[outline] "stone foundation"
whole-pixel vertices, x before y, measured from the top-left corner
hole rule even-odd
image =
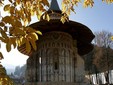
[[[32,83],[28,82],[24,85],[89,85],[91,84],[83,83],[76,83],[64,82],[44,82]]]

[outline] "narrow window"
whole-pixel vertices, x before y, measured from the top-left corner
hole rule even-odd
[[[41,64],[41,57],[39,57],[39,64]]]
[[[58,70],[58,63],[56,62],[55,61],[54,66],[55,70]]]

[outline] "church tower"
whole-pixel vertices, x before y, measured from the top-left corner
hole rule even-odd
[[[49,10],[47,11],[50,17],[50,21],[49,22],[43,19],[43,14],[41,20],[41,21],[35,23],[31,25],[29,25],[35,29],[39,30],[44,34],[41,36],[39,36],[39,40],[35,43],[37,43],[37,51],[33,51],[28,55],[30,56],[27,60],[26,79],[26,85],[86,85],[88,84],[84,83],[84,62],[82,58],[78,55],[83,55],[88,53],[89,52],[93,49],[91,42],[94,37],[94,36],[90,29],[84,25],[77,22],[76,22],[69,20],[69,22],[65,22],[64,24],[60,21],[61,15],[62,17],[61,11],[56,0],[52,0],[51,3]],[[26,54],[25,50],[23,50],[24,48],[24,46],[23,46],[18,49],[24,54]]]

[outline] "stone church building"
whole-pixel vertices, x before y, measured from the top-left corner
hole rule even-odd
[[[41,21],[35,23],[31,25],[29,25],[35,29],[39,30],[44,34],[41,36],[39,36],[39,40],[35,43],[37,43],[37,51],[33,51],[33,50],[28,54],[26,52],[24,48],[25,48],[25,45],[21,46],[19,49],[19,50],[21,53],[29,55],[30,56],[27,60],[26,78],[26,82],[25,85],[88,85],[88,83],[86,82],[84,66],[84,61],[80,55],[82,55],[86,54],[92,50],[93,48],[93,44],[92,46],[91,42],[94,37],[94,36],[91,30],[86,26],[77,22],[76,22],[69,20],[69,21],[64,23],[64,24],[60,21],[61,15],[62,17],[61,11],[56,0],[51,0],[51,4],[49,10],[46,12],[48,13],[50,17],[50,21],[49,22],[41,18]]]

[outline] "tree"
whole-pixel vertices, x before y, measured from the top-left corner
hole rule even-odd
[[[0,85],[14,85],[13,81],[11,80],[13,79],[10,79],[6,72],[6,70],[0,63]]]
[[[113,68],[113,63],[112,65],[113,57],[113,50],[111,49],[113,46],[112,38],[111,40],[113,34],[110,32],[106,31],[103,31],[99,32],[95,32],[94,35],[95,33],[95,38],[93,42],[94,43],[94,47],[93,51],[92,51],[86,55],[83,56],[83,57],[85,61],[85,69],[88,73],[89,71],[89,75],[94,74],[96,74],[96,80],[94,80],[98,83],[97,84],[101,83],[99,82],[99,78],[98,74],[99,76],[101,72],[105,72],[109,70],[112,70]],[[106,80],[108,80],[108,75],[107,73]],[[109,80],[112,80],[110,77]],[[109,84],[109,81],[108,82]]]
[[[103,69],[104,73],[106,70],[108,72],[106,78],[107,76],[106,80],[108,84],[110,80],[109,76],[109,72],[111,71],[108,71],[112,69],[112,65],[113,55],[112,56],[113,50],[111,48],[113,47],[112,36],[113,34],[111,32],[104,31],[100,32],[96,32],[95,35],[94,43],[98,46],[102,48],[97,51],[99,52],[100,50],[100,57],[98,53],[96,56],[99,56],[95,58],[94,62],[98,68],[101,68],[101,72]]]
[[[110,32],[104,31],[100,31],[102,32],[95,32],[94,35],[95,33],[94,44],[95,44],[100,47],[106,47],[104,48],[112,47],[113,46],[112,37],[113,34]]]
[[[0,0],[0,6],[3,7],[4,11],[7,11],[9,14],[7,16],[3,17],[1,15],[0,28],[0,41],[6,43],[6,50],[9,52],[11,49],[12,44],[14,48],[18,47],[24,44],[26,45],[26,49],[28,53],[30,52],[31,48],[32,47],[35,51],[36,49],[36,45],[35,41],[38,40],[38,34],[42,35],[43,34],[39,31],[32,29],[34,28],[29,27],[30,21],[31,23],[32,16],[37,15],[38,20],[40,20],[41,15],[45,12],[49,9],[49,4],[48,0],[7,0],[8,1],[8,4],[3,3],[6,1],[6,0]],[[64,22],[65,22],[67,16],[69,16],[71,12],[75,12],[74,10],[74,6],[76,6],[82,1],[80,0],[62,0],[62,14],[61,21]],[[92,7],[94,3],[94,1],[92,0],[84,0],[83,3],[84,7]],[[46,13],[45,13],[45,17],[42,17],[49,21],[49,15]],[[113,3],[113,0],[101,0],[108,3]],[[1,51],[0,54],[1,56]]]

